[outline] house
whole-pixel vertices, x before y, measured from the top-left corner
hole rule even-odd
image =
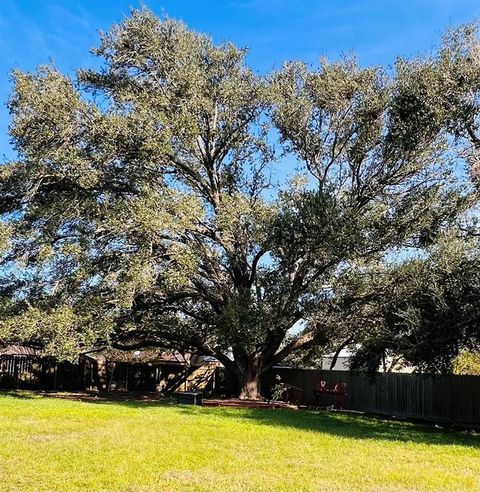
[[[332,368],[332,363],[335,357],[335,353],[330,353],[322,356],[321,361],[321,369],[325,370],[348,371],[349,369],[350,358],[353,356],[354,352],[350,349],[344,347],[339,353],[335,362],[334,366]]]
[[[197,390],[215,386],[216,369],[221,365],[216,359],[195,354],[183,354],[177,351],[163,351],[151,349],[128,351],[105,349],[81,355],[77,362],[59,361],[52,357],[45,357],[41,351],[26,347],[14,345],[0,349],[0,386],[9,387],[67,390],[107,390],[140,391],[168,393],[181,389],[188,390]]]
[[[359,346],[341,349],[332,368],[332,364],[336,353],[331,353],[324,355],[321,359],[321,370],[349,371],[350,361],[356,350],[360,347]],[[385,363],[378,368],[378,372],[413,373],[414,368],[403,363],[400,358],[391,356],[385,357]]]

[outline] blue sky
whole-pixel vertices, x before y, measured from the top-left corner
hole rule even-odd
[[[191,28],[208,33],[218,42],[230,40],[241,46],[250,47],[249,61],[256,70],[263,71],[280,66],[284,59],[300,59],[314,64],[322,54],[334,58],[343,52],[355,51],[362,65],[378,64],[391,65],[397,55],[411,56],[431,50],[437,43],[445,28],[480,18],[480,0],[244,0],[209,1],[205,0],[152,0],[143,2],[155,12],[184,20]],[[88,50],[98,42],[98,30],[104,30],[127,15],[131,6],[140,6],[137,0],[0,0],[0,155],[12,156],[7,133],[9,118],[5,106],[11,87],[8,73],[14,68],[31,71],[36,65],[53,61],[60,70],[72,73],[76,68],[93,66],[98,63]]]

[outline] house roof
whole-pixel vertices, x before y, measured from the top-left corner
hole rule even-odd
[[[86,357],[96,360],[103,360],[107,359],[113,362],[146,363],[162,364],[191,365],[195,366],[207,363],[219,363],[215,358],[207,356],[203,356],[195,354],[183,354],[175,350],[169,351],[161,351],[153,349],[148,349],[133,351],[123,351],[112,349],[106,349],[101,351],[86,354]]]
[[[86,354],[85,357],[95,360],[103,360],[107,359],[113,362],[142,363],[170,364],[181,365],[189,365],[196,366],[206,364],[216,364],[220,365],[216,358],[209,356],[205,356],[194,354],[188,354],[184,355],[177,351],[161,351],[153,349],[147,349],[139,351],[123,351],[111,349],[107,349]],[[40,356],[44,355],[41,350],[36,349],[19,345],[11,345],[0,349],[0,355],[19,356]]]
[[[33,356],[37,356],[41,355],[41,351],[33,348],[19,345],[11,345],[0,349],[0,355],[16,355]]]

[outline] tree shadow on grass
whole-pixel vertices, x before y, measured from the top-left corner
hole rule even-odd
[[[302,410],[296,411],[284,409],[271,410],[259,409],[229,409],[224,415],[247,421],[284,429],[289,428],[305,431],[324,433],[340,437],[364,440],[385,440],[392,441],[422,443],[430,445],[455,445],[471,447],[480,450],[480,436],[457,430],[426,424],[421,424],[395,420],[384,419],[372,416],[322,411],[308,411]],[[199,415],[198,409],[182,405],[178,407],[182,413]],[[202,411],[213,411],[216,409],[202,409]]]
[[[421,443],[431,445],[454,445],[473,448],[480,450],[480,435],[447,427],[439,427],[431,424],[402,421],[361,414],[353,414],[318,410],[312,411],[306,410],[233,408],[219,407],[205,407],[189,405],[179,405],[175,401],[166,399],[158,401],[124,401],[92,402],[100,404],[126,406],[131,408],[164,407],[168,406],[184,415],[189,415],[193,418],[210,415],[221,416],[251,423],[256,423],[281,429],[289,428],[303,431],[316,432],[351,439]]]
[[[446,426],[439,427],[432,424],[402,421],[361,414],[351,414],[338,412],[279,409],[274,410],[268,409],[235,408],[217,407],[205,407],[189,405],[180,405],[170,398],[154,401],[140,401],[136,400],[118,401],[90,401],[86,402],[103,405],[118,405],[131,408],[169,407],[184,415],[189,415],[193,418],[212,415],[235,419],[283,429],[289,428],[304,431],[317,432],[345,438],[361,440],[384,440],[388,441],[421,443],[431,445],[454,445],[473,448],[480,450],[480,435],[462,431]]]
[[[212,415],[235,419],[283,429],[288,428],[305,431],[322,433],[340,437],[361,440],[384,440],[388,441],[421,443],[431,445],[455,445],[474,448],[480,450],[480,436],[448,428],[441,428],[427,424],[419,424],[364,415],[336,413],[324,411],[314,411],[279,409],[245,409],[218,407],[203,407],[187,405],[178,405],[171,399],[149,399],[139,400],[132,395],[132,399],[118,399],[103,395],[97,398],[93,395],[77,394],[69,394],[64,397],[69,400],[81,401],[89,404],[115,406],[137,409],[170,407],[177,412],[194,417],[206,417]],[[37,398],[41,396],[63,399],[62,394],[13,390],[0,390],[0,396],[4,395],[21,399]]]
[[[44,397],[54,399],[98,403],[137,403],[141,405],[150,404],[161,404],[174,401],[170,398],[164,397],[157,393],[125,392],[115,392],[77,391],[47,390],[17,389],[6,389],[0,388],[0,396],[7,396],[15,398],[28,399],[36,399]]]
[[[40,397],[36,394],[29,390],[11,389],[4,389],[0,388],[0,396],[13,397],[13,398],[22,399],[37,399]]]

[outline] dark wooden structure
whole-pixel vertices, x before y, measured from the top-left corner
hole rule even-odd
[[[187,389],[187,379],[198,367],[178,363],[142,363],[99,361],[84,357],[77,363],[59,362],[52,358],[26,355],[0,355],[0,388],[11,389],[35,389],[65,391],[110,391],[114,390],[124,391],[158,392],[166,394],[171,394],[176,391]],[[207,383],[206,390],[211,390]]]
[[[177,403],[181,404],[202,405],[203,403],[203,392],[185,391],[177,392],[176,391],[175,395]]]
[[[0,355],[0,387],[12,389],[34,389],[55,390],[72,391],[83,389],[87,386],[90,373],[90,369],[85,364],[72,364],[68,362],[58,362],[51,358],[44,358],[36,356],[14,355]]]

